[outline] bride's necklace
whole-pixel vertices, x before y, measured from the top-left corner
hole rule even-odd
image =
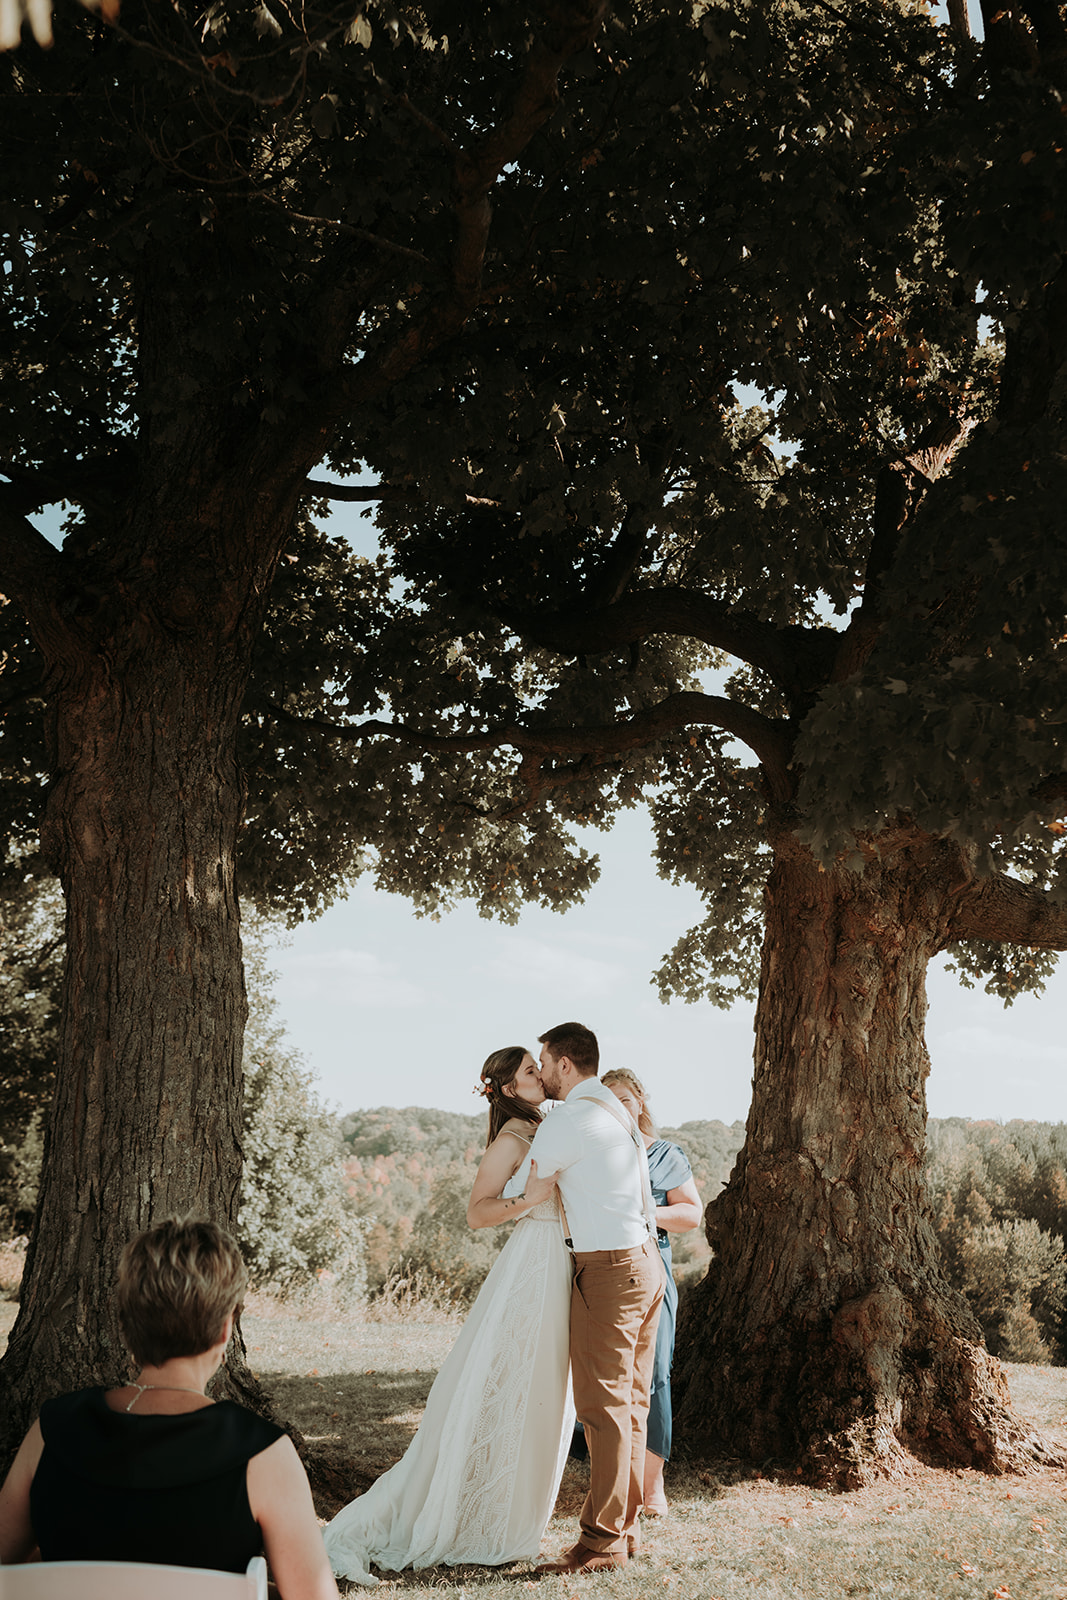
[[[197,1395],[201,1398],[208,1398],[211,1404],[215,1403],[210,1397],[206,1397],[202,1389],[194,1389],[186,1386],[172,1385],[142,1384],[132,1382],[128,1385],[138,1390],[125,1409],[127,1413],[131,1412],[133,1407],[145,1391],[152,1390],[167,1390],[179,1392],[184,1392]]]

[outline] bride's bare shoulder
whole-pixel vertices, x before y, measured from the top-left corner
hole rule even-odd
[[[515,1117],[508,1120],[501,1129],[497,1139],[508,1134],[515,1136],[527,1145],[531,1144],[536,1130],[533,1125],[520,1118]]]

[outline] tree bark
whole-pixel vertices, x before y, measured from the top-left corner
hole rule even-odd
[[[38,1209],[27,1258],[19,1315],[0,1369],[0,1453],[10,1453],[48,1395],[85,1385],[120,1381],[130,1370],[113,1307],[114,1267],[124,1243],[164,1215],[194,1211],[235,1227],[241,1174],[242,1038],[246,1012],[234,861],[244,793],[235,748],[241,706],[273,559],[289,523],[304,473],[294,473],[290,499],[244,463],[223,493],[206,500],[191,472],[174,458],[170,482],[138,503],[172,508],[165,520],[144,510],[145,532],[100,601],[87,582],[101,544],[62,557],[65,585],[34,620],[50,668],[49,699],[54,776],[42,831],[42,847],[64,885],[67,952],[57,1087],[48,1122]],[[228,1365],[228,1392],[252,1396],[257,1391],[239,1349]],[[240,570],[233,556],[239,542],[260,553]]]
[[[1001,1473],[1046,1455],[1043,1444],[1014,1418],[1000,1364],[986,1353],[975,1317],[943,1277],[923,1176],[926,1121],[925,969],[940,946],[967,867],[953,846],[900,840],[857,877],[840,868],[823,871],[793,838],[780,837],[768,889],[751,1109],[745,1144],[726,1188],[707,1208],[706,1231],[715,1256],[684,1317],[674,1386],[678,1430],[692,1449],[726,1450],[756,1463],[786,1465],[814,1483],[851,1487],[896,1471],[909,1454]]]

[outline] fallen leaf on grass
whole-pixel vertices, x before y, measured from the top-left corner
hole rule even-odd
[[[963,1573],[971,1574],[975,1574],[977,1570],[974,1566],[966,1562],[960,1562],[960,1568]]]

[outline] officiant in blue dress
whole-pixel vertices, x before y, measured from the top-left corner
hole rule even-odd
[[[666,1284],[659,1320],[649,1410],[644,1483],[644,1515],[663,1517],[669,1512],[663,1484],[664,1465],[671,1455],[672,1417],[670,1378],[674,1349],[678,1296],[672,1268],[672,1235],[696,1229],[702,1219],[702,1205],[688,1158],[676,1143],[657,1137],[644,1086],[628,1069],[611,1069],[601,1080],[630,1112],[645,1141],[658,1226],[657,1240],[664,1265]]]

